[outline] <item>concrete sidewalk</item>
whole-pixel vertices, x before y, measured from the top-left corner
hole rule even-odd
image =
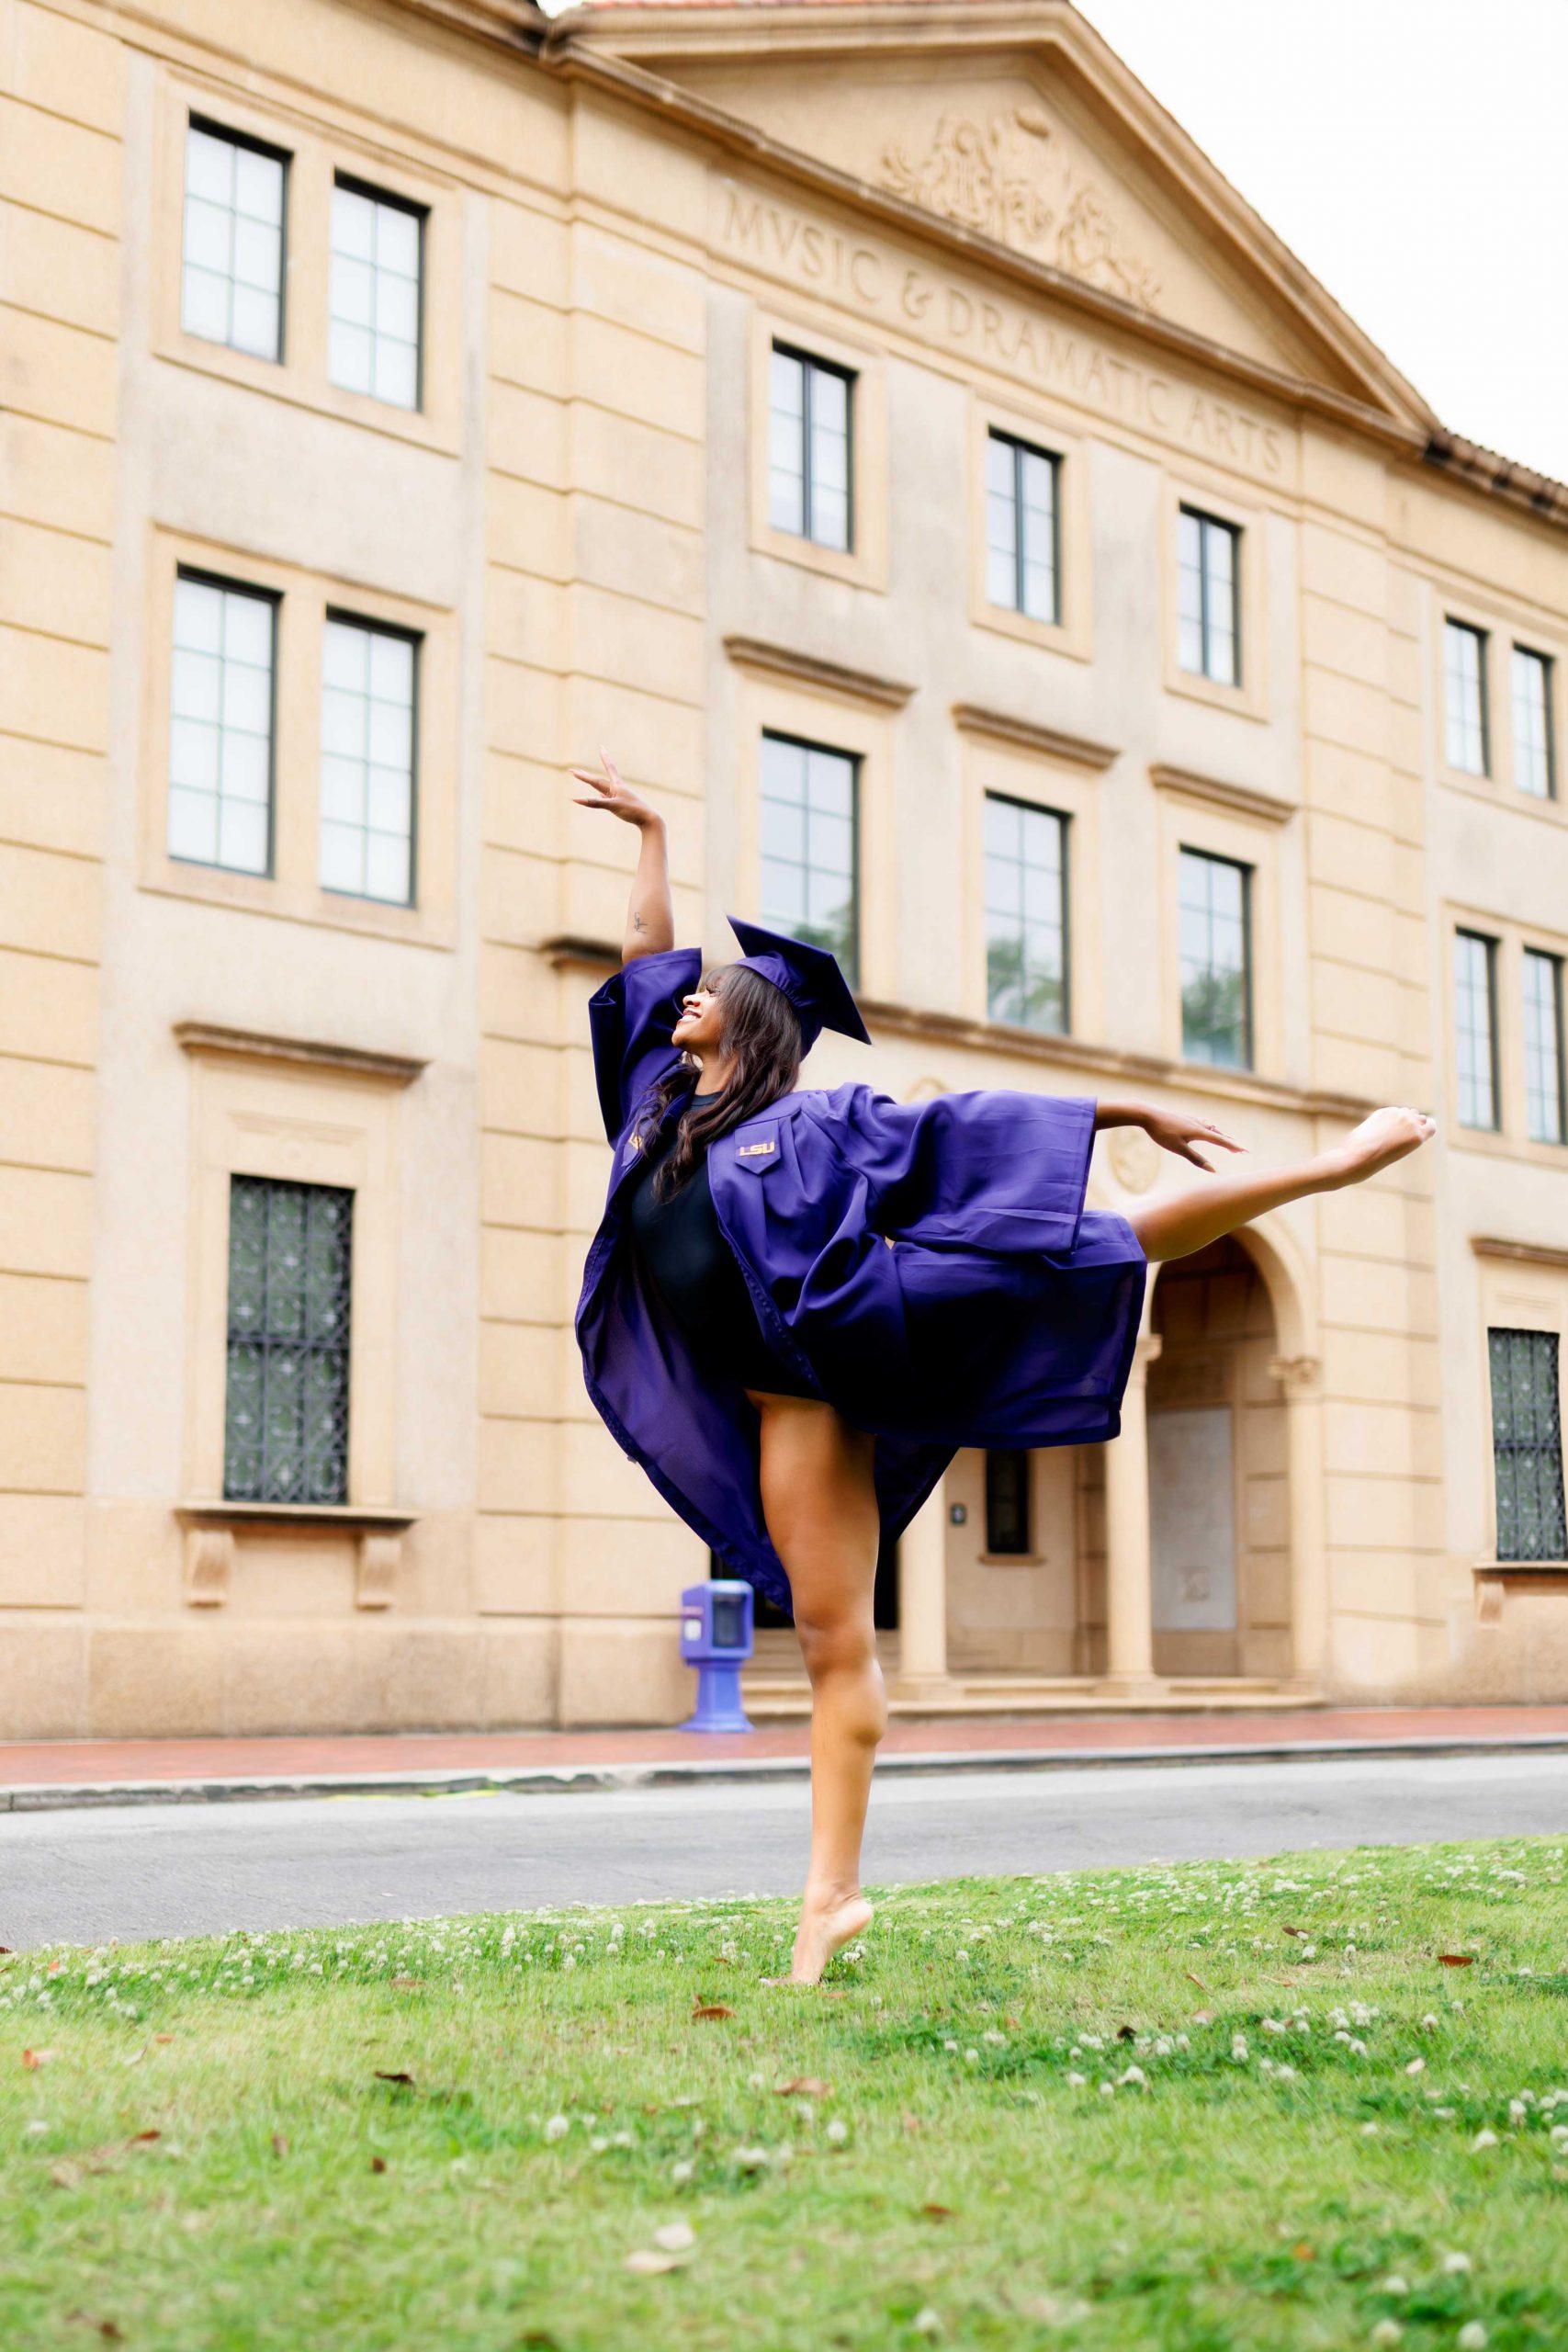
[[[531,1792],[671,1784],[686,1781],[799,1779],[809,1771],[809,1728],[804,1724],[765,1725],[750,1734],[705,1735],[661,1729],[314,1736],[0,1744],[0,1811],[333,1794],[457,1794],[481,1789]],[[1568,1758],[1568,1707],[1518,1707],[1329,1710],[1204,1716],[1101,1715],[894,1721],[879,1755],[879,1771],[1024,1770],[1117,1764],[1385,1755],[1418,1756],[1560,1750]]]

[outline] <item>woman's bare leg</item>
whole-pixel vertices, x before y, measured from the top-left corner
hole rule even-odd
[[[1198,1251],[1272,1208],[1307,1195],[1336,1190],[1362,1181],[1417,1148],[1435,1133],[1435,1123],[1425,1114],[1406,1106],[1380,1109],[1354,1130],[1346,1142],[1298,1166],[1268,1173],[1235,1174],[1228,1170],[1184,1192],[1141,1204],[1126,1214],[1148,1259],[1161,1261]]]
[[[873,1911],[860,1892],[861,1848],[876,1747],[886,1727],[886,1704],[874,1633],[873,1597],[881,1528],[873,1479],[873,1438],[850,1427],[830,1407],[815,1401],[758,1395],[751,1397],[761,1415],[761,1487],[768,1533],[789,1575],[798,1638],[812,1687],[812,1838],[810,1860],[791,1973],[792,1982],[816,1984],[831,1954],[865,1928]]]

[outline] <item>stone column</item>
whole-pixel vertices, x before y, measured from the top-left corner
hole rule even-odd
[[[1105,1449],[1105,1508],[1107,1570],[1107,1675],[1120,1684],[1134,1687],[1153,1682],[1152,1571],[1146,1415],[1147,1367],[1161,1352],[1161,1337],[1152,1334],[1138,1340],[1123,1400],[1121,1434]]]
[[[1288,1506],[1290,1535],[1292,1668],[1297,1679],[1314,1680],[1325,1670],[1328,1636],[1328,1598],[1325,1515],[1321,1364],[1316,1357],[1275,1358],[1269,1366],[1270,1375],[1280,1383],[1287,1415]]]
[[[947,1515],[944,1478],[940,1480],[899,1540],[899,1685],[935,1683],[945,1679],[947,1668],[945,1571]]]

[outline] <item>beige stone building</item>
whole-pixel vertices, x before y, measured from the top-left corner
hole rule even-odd
[[[620,933],[629,840],[570,802],[567,769],[603,741],[669,813],[682,933],[722,952],[727,907],[837,939],[856,972],[876,1048],[826,1041],[807,1077],[870,1076],[897,1097],[987,1085],[1146,1096],[1201,1107],[1268,1159],[1303,1153],[1386,1098],[1435,1107],[1440,1144],[1370,1188],[1303,1204],[1158,1281],[1116,1446],[957,1462],[881,1580],[896,1704],[952,1709],[1568,1695],[1559,1361],[1568,1302],[1562,976],[1568,947],[1568,492],[1455,437],[1063,0],[592,7],[550,23],[519,0],[0,0],[0,1735],[677,1720],[676,1596],[708,1564],[589,1412],[570,1316],[604,1174],[583,1013]],[[1185,1176],[1129,1133],[1098,1154],[1091,1197],[1108,1206]],[[803,1705],[785,1634],[764,1632],[751,1690],[760,1708]]]

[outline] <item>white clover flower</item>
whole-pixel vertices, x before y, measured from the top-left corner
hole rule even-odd
[[[1132,2086],[1140,2087],[1145,2085],[1146,2077],[1143,2070],[1134,2064],[1130,2064],[1118,2079],[1119,2086]]]
[[[978,2063],[979,2053],[978,2049],[971,2047],[964,2050],[964,2056],[965,2064],[974,2064]]]
[[[1498,2145],[1498,2135],[1489,2129],[1483,2129],[1476,2133],[1471,2144],[1471,2153],[1479,2153]]]
[[[1250,2054],[1248,2042],[1244,2035],[1238,2033],[1233,2036],[1231,2046],[1231,2056],[1234,2061],[1246,2062]]]
[[[1424,2014],[1420,2021],[1421,2029],[1426,2031],[1434,2031],[1438,2030],[1439,2022],[1438,2016],[1434,2013],[1429,2012]]]
[[[1424,2058],[1416,2057],[1406,2063],[1404,2069],[1406,2075],[1413,2077],[1421,2075],[1426,2070],[1426,2062]]]
[[[939,2314],[932,2307],[926,2306],[917,2313],[911,2324],[912,2329],[916,2334],[928,2336],[934,2336],[942,2333],[942,2324]]]
[[[547,2142],[556,2142],[565,2137],[570,2130],[570,2120],[566,2116],[558,2114],[548,2119],[544,2128],[544,2136]]]
[[[1377,2323],[1371,2331],[1371,2341],[1376,2346],[1391,2346],[1399,2343],[1403,2335],[1403,2329],[1399,2322],[1392,2318],[1384,2318]]]
[[[987,2030],[982,2036],[982,2041],[987,2045],[1002,2047],[1007,2046],[1007,2036],[1002,2032],[993,2030]]]
[[[1104,2097],[1114,2098],[1115,2092],[1115,2085],[1109,2079],[1102,2079],[1099,2086],[1100,2094]]]
[[[1472,2268],[1471,2256],[1461,2251],[1450,2251],[1442,2256],[1441,2268],[1446,2275],[1457,2275],[1468,2273]]]
[[[589,2143],[592,2154],[604,2154],[610,2145],[609,2138],[600,2135],[592,2136]]]
[[[1069,2071],[1065,2078],[1069,2086],[1084,2086],[1087,2083],[1088,2077],[1080,2072]]]
[[[1522,2100],[1516,2098],[1510,2100],[1508,2110],[1510,2121],[1516,2124],[1521,2123],[1528,2120],[1528,2109]]]
[[[1484,2325],[1479,2321],[1470,2321],[1461,2327],[1457,2339],[1457,2343],[1461,2352],[1483,2352],[1489,2341],[1488,2333]]]
[[[673,2183],[678,2186],[683,2186],[693,2178],[694,2172],[694,2165],[690,2159],[682,2159],[674,2163],[671,2168],[671,2177]]]
[[[767,2148],[761,2146],[741,2146],[735,2151],[734,2161],[742,2170],[754,2171],[765,2167],[769,2160]]]
[[[944,2049],[947,2052],[956,2054],[959,2045],[955,2040],[949,2039],[944,2041]]]
[[[1399,2274],[1389,2274],[1381,2282],[1380,2291],[1391,2296],[1401,2297],[1409,2294],[1409,2283],[1404,2276]]]
[[[695,2244],[695,2233],[690,2223],[682,2219],[661,2226],[653,2233],[654,2244],[664,2251],[671,2253],[689,2251]]]
[[[835,2118],[827,2124],[825,2136],[829,2143],[836,2145],[843,2144],[849,2139],[849,2126],[840,2119]]]

